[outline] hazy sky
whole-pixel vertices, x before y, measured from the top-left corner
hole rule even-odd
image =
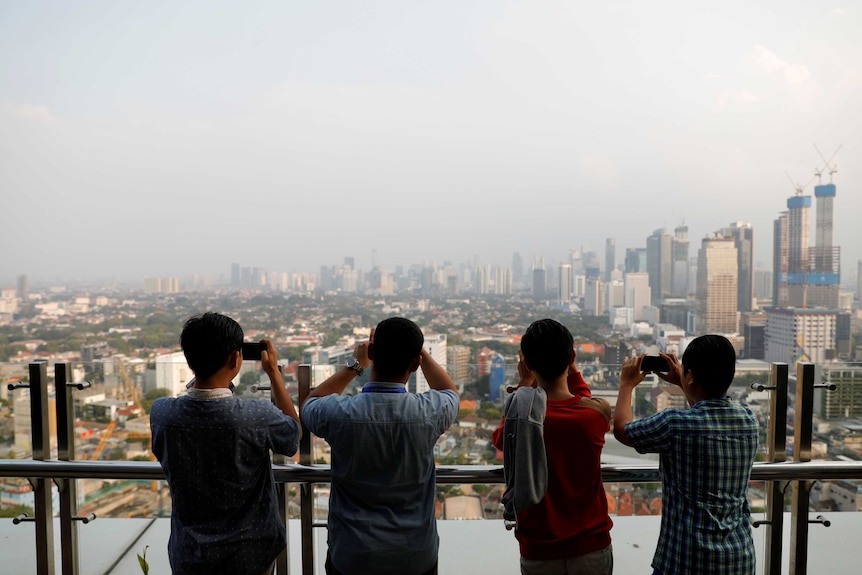
[[[694,256],[703,236],[739,219],[755,224],[758,261],[771,268],[772,223],[794,190],[784,171],[804,185],[820,162],[813,143],[829,156],[839,145],[834,243],[842,246],[843,276],[850,277],[862,255],[862,111],[862,7],[858,2],[801,0],[697,2],[673,1],[546,2],[542,1],[360,2],[39,2],[6,0],[0,4],[0,285],[11,285],[19,272],[39,278],[207,274],[228,276],[230,262],[287,271],[312,271],[350,255],[367,270],[373,247],[382,266],[446,259],[508,264],[514,251],[555,261],[582,244],[603,253],[605,237],[615,237],[619,262],[626,247],[642,247],[653,229],[688,223]]]

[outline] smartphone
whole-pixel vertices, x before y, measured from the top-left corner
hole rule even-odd
[[[259,342],[243,342],[241,352],[243,360],[255,360],[260,361],[262,358],[261,353],[266,350],[266,345]]]
[[[641,373],[655,372],[668,373],[670,370],[670,366],[666,359],[660,356],[645,356],[642,361],[641,366]]]

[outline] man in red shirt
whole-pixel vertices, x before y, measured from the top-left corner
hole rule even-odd
[[[541,387],[548,395],[543,435],[547,462],[548,482],[546,494],[541,502],[518,514],[515,534],[520,546],[522,575],[563,575],[567,574],[610,575],[614,569],[610,533],[612,525],[602,481],[600,458],[605,434],[610,428],[611,407],[606,400],[591,397],[589,388],[574,365],[575,356],[572,335],[566,327],[551,318],[531,323],[522,339],[518,371],[520,378],[519,386]],[[503,421],[493,435],[493,444],[501,450],[504,442]]]

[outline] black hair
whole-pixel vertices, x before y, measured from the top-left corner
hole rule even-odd
[[[212,376],[224,366],[232,353],[241,349],[244,335],[241,327],[236,321],[229,317],[213,312],[208,312],[201,315],[197,315],[190,318],[185,322],[180,338],[180,343],[189,366],[197,378],[204,379]]]
[[[736,363],[736,352],[733,346],[726,337],[714,334],[697,337],[688,344],[682,357],[682,363],[684,371],[692,370],[695,382],[705,391],[707,397],[716,398],[724,396],[734,379]]]
[[[399,377],[408,371],[412,363],[421,353],[424,342],[424,337],[420,328],[413,321],[399,317],[391,317],[380,322],[375,328],[373,346],[373,365],[377,376],[383,379]]]
[[[534,322],[529,326],[521,340],[520,346],[524,359],[530,368],[538,373],[541,378],[547,381],[554,380],[566,371],[574,358],[573,337],[570,331],[558,321],[551,319],[542,319]]]

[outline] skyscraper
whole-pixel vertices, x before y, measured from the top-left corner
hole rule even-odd
[[[573,275],[571,265],[567,263],[563,263],[559,266],[558,289],[558,302],[562,304],[566,304],[570,302],[573,291]]]
[[[815,232],[815,246],[810,261],[811,269],[807,277],[808,289],[808,297],[807,306],[812,307],[820,307],[830,309],[839,309],[840,259],[840,248],[833,245],[833,206],[836,193],[836,186],[830,182],[829,184],[815,186],[816,209]]]
[[[772,307],[787,307],[789,303],[789,294],[787,280],[787,275],[789,271],[789,212],[782,212],[774,222],[773,247],[773,278]]]
[[[862,260],[859,260],[857,264],[857,291],[856,296],[857,304],[862,304]]]
[[[614,238],[607,238],[605,246],[605,281],[610,281],[612,272],[616,267],[615,258],[616,251]]]
[[[240,268],[240,263],[231,263],[231,286],[237,287],[240,286],[241,281]]]
[[[688,295],[689,281],[689,250],[688,227],[683,224],[675,228],[671,251],[672,267],[671,294],[675,297],[685,297]]]
[[[652,301],[656,304],[666,297],[671,296],[672,270],[672,238],[665,228],[660,228],[647,238],[647,271],[649,275]]]
[[[737,288],[738,258],[734,239],[717,233],[714,238],[704,238],[698,254],[697,283],[697,327],[696,331],[698,335],[714,333],[725,334],[738,332],[737,311]]]
[[[733,237],[738,254],[738,292],[737,299],[738,311],[747,312],[753,310],[754,276],[754,237],[753,227],[750,223],[738,222],[732,222],[729,227],[722,230],[724,237]]]
[[[644,320],[644,307],[650,305],[651,301],[649,278],[648,274],[644,272],[638,272],[634,273],[627,273],[624,277],[624,305],[634,309],[634,320],[639,321]]]
[[[546,296],[546,273],[544,267],[544,259],[543,257],[539,260],[538,264],[534,263],[533,274],[533,282],[532,291],[534,299],[544,299]]]
[[[800,194],[787,199],[788,215],[788,271],[786,278],[788,293],[788,306],[792,307],[803,308],[807,307],[807,275],[809,271],[809,238],[810,234],[809,211],[811,204],[811,197]]]
[[[21,299],[23,304],[26,305],[29,299],[29,287],[28,278],[27,274],[22,274],[17,276],[17,297]]]
[[[625,265],[625,273],[634,273],[647,272],[646,261],[646,248],[626,248]]]
[[[523,265],[523,261],[521,256],[518,252],[514,252],[512,258],[512,278],[514,283],[520,283],[523,279],[524,272]]]
[[[429,354],[439,365],[444,366],[448,364],[447,343],[447,336],[444,334],[425,334],[423,347]],[[415,389],[409,391],[416,393],[422,393],[428,391],[430,388],[422,370],[420,369],[415,372]]]

